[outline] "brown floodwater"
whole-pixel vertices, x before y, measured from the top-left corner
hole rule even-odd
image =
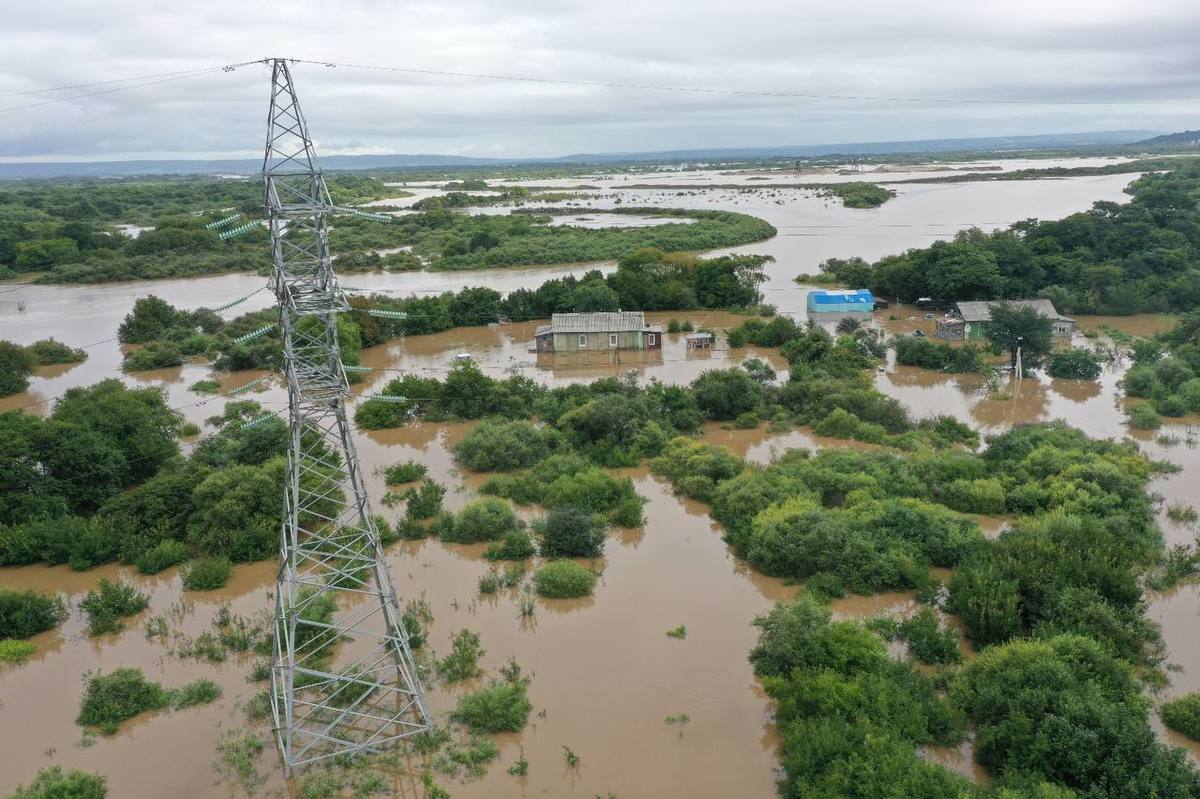
[[[479,548],[430,540],[396,545],[388,557],[402,596],[427,598],[436,616],[429,647],[444,654],[452,634],[466,626],[480,632],[491,673],[513,656],[533,678],[529,693],[536,709],[525,732],[497,737],[502,756],[481,781],[446,785],[455,797],[542,796],[699,797],[774,796],[775,740],[769,705],[746,660],[755,638],[751,620],[800,588],[760,574],[732,555],[702,504],[679,498],[643,469],[622,470],[648,500],[645,528],[611,532],[595,597],[582,601],[540,600],[533,620],[521,620],[515,590],[480,598],[476,582],[489,568]],[[261,686],[246,682],[252,660],[234,657],[219,666],[175,657],[172,643],[147,639],[142,626],[150,616],[168,615],[178,633],[193,637],[207,628],[222,603],[246,617],[270,611],[274,565],[239,565],[228,588],[208,594],[184,594],[174,569],[149,578],[112,564],[86,572],[46,566],[0,569],[0,585],[61,592],[73,607],[65,625],[33,639],[39,650],[24,666],[0,668],[0,795],[52,762],[104,773],[115,797],[223,797],[235,794],[212,767],[221,735],[248,727],[241,707]],[[830,255],[876,255],[920,245],[968,224],[999,225],[1030,216],[1050,217],[1085,208],[1095,199],[1119,199],[1130,175],[1061,181],[897,186],[901,196],[874,211],[852,211],[797,191],[783,197],[703,190],[693,197],[651,190],[622,190],[627,199],[697,208],[724,207],[760,214],[781,228],[779,238],[740,250],[775,254],[767,296],[786,313],[803,315],[805,289],[790,280]],[[1182,471],[1153,481],[1168,504],[1191,504],[1200,467],[1195,419],[1167,420],[1161,432],[1131,433],[1117,386],[1126,364],[1115,363],[1095,383],[1028,378],[989,397],[978,379],[890,365],[875,375],[877,385],[920,416],[949,413],[990,433],[1027,421],[1062,418],[1097,437],[1135,436],[1151,456],[1178,464]],[[464,352],[493,377],[518,372],[548,386],[628,374],[685,384],[704,371],[760,356],[786,378],[786,364],[775,352],[729,351],[722,332],[743,320],[732,313],[649,314],[652,322],[664,325],[673,317],[718,331],[713,351],[688,352],[681,335],[666,334],[662,352],[540,357],[530,352],[535,321],[458,330],[397,341],[363,352],[363,363],[376,368],[354,392],[372,394],[401,372],[439,376]],[[51,336],[77,347],[91,344],[87,363],[39,370],[28,393],[0,400],[0,409],[44,413],[64,390],[119,374],[121,349],[112,337],[136,298],[153,293],[181,307],[217,306],[263,287],[261,276],[228,275],[212,278],[66,287],[28,286],[0,296],[0,338],[24,343]],[[225,696],[210,706],[138,717],[113,737],[87,739],[74,723],[85,671],[136,666],[169,687],[204,676],[220,683]],[[483,477],[458,471],[450,451],[472,425],[453,423],[359,433],[355,436],[376,511],[395,521],[397,510],[383,506],[383,466],[415,458],[448,488],[446,507],[458,508],[473,497]],[[1162,624],[1171,662],[1179,665],[1164,698],[1200,688],[1200,643],[1191,632],[1200,602],[1200,587],[1188,586],[1151,599],[1151,615]],[[506,291],[590,267],[578,266],[479,272],[347,275],[348,285],[422,293],[486,284]],[[114,635],[89,639],[77,603],[102,577],[129,579],[151,595],[151,607]],[[766,463],[790,447],[872,446],[820,437],[803,428],[775,433],[712,424],[703,435],[756,463]],[[220,412],[225,399],[192,393],[190,385],[213,374],[199,360],[182,367],[122,377],[128,384],[159,386],[188,419],[199,423]],[[833,603],[839,618],[912,613],[917,606],[911,593],[895,592],[869,597],[848,596]],[[1079,318],[1081,330],[1107,325],[1140,335],[1170,326],[1170,317]],[[928,756],[980,780],[968,747],[929,751]],[[876,324],[906,331],[928,324],[922,316],[895,309],[876,315]],[[430,707],[442,718],[464,688],[432,685]],[[268,780],[265,793],[286,791],[270,745],[258,763]],[[282,410],[286,397],[277,378],[247,397]],[[1189,543],[1197,531],[1159,516],[1170,543]],[[266,374],[244,372],[217,376],[224,392]],[[522,751],[530,762],[529,776],[518,780],[505,772]],[[979,517],[985,535],[998,535],[1011,519]],[[236,313],[270,304],[265,290],[238,306]],[[411,779],[399,782],[395,796],[420,796]],[[565,767],[563,745],[580,755],[578,770]],[[689,631],[682,641],[664,634],[682,623]],[[665,722],[684,713],[687,724]]]

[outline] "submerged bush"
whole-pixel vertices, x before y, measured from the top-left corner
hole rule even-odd
[[[424,477],[427,472],[427,467],[423,464],[412,461],[407,461],[387,467],[384,472],[385,482],[390,485],[396,485],[415,481]]]
[[[484,557],[490,560],[522,560],[530,558],[537,552],[532,536],[525,529],[509,531],[501,540],[494,542],[488,546],[484,553]]]
[[[1051,375],[1058,378],[1095,380],[1099,376],[1102,370],[1101,362],[1090,349],[1073,347],[1055,352],[1050,359],[1048,370]]]
[[[530,467],[561,447],[561,435],[552,428],[534,425],[524,420],[507,421],[485,420],[475,427],[454,449],[455,458],[466,467],[474,471],[508,471]]]
[[[93,636],[120,631],[124,627],[121,618],[137,614],[149,606],[149,597],[131,584],[123,582],[113,582],[102,578],[97,589],[89,591],[79,606],[87,613],[89,621],[89,634]]]
[[[143,712],[162,709],[170,705],[170,695],[160,684],[146,679],[143,672],[136,668],[120,668],[108,674],[93,674],[87,678],[81,706],[76,722],[83,726],[98,728],[102,734],[110,735],[116,732],[120,723]]]
[[[181,570],[183,586],[186,590],[198,590],[203,591],[219,589],[226,585],[232,573],[232,565],[228,558],[202,558],[194,561],[188,566]]]
[[[31,784],[27,787],[21,784],[8,799],[105,799],[107,792],[106,778],[99,775],[76,770],[64,772],[60,766],[57,765],[40,769]]]
[[[1153,404],[1144,402],[1138,403],[1129,408],[1128,413],[1129,422],[1131,426],[1137,429],[1149,430],[1158,429],[1162,423],[1160,416],[1155,410]]]
[[[559,560],[547,564],[538,569],[533,576],[534,587],[540,596],[552,598],[572,598],[590,595],[597,579],[591,571],[575,562],[568,560]]]
[[[539,552],[543,558],[572,558],[576,557],[591,558],[600,557],[603,553],[606,529],[602,517],[573,506],[552,509],[549,514],[537,523],[537,529],[540,537]]]
[[[1200,740],[1200,692],[1194,692],[1164,703],[1160,708],[1160,714],[1163,721],[1166,726],[1195,740]]]
[[[135,564],[142,574],[156,574],[171,566],[177,565],[187,560],[191,556],[188,548],[183,542],[173,539],[165,539],[137,557]]]
[[[936,612],[929,608],[924,608],[915,615],[901,622],[898,629],[908,645],[909,652],[919,661],[929,664],[944,664],[961,662],[962,656],[958,645],[959,641],[958,633],[952,628],[941,629]]]
[[[452,527],[441,532],[442,541],[457,543],[473,543],[500,539],[511,533],[521,529],[525,526],[506,501],[493,497],[480,497],[467,505],[456,515]]]
[[[451,719],[465,726],[470,732],[478,734],[487,733],[518,732],[525,727],[532,705],[527,696],[526,684],[522,679],[502,682],[494,682],[488,686],[460,697],[455,709],[450,715]]]
[[[0,588],[0,639],[23,639],[58,626],[67,618],[67,611],[61,599],[47,596],[31,590],[22,591]]]
[[[486,653],[482,646],[479,634],[469,629],[464,629],[452,636],[451,651],[445,658],[438,660],[436,664],[438,675],[444,680],[451,682],[463,681],[477,676],[482,673],[477,663]]]

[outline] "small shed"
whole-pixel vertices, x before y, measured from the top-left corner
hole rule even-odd
[[[869,313],[874,310],[875,301],[871,291],[864,289],[856,290],[814,290],[809,292],[807,299],[807,310],[811,313],[843,313],[864,312]]]
[[[938,337],[950,340],[982,340],[986,335],[987,327],[991,320],[990,306],[1002,302],[1019,307],[1029,307],[1050,320],[1053,336],[1061,338],[1069,338],[1073,335],[1076,324],[1074,319],[1061,315],[1049,299],[1024,299],[1003,301],[966,301],[956,303],[954,312],[938,323]]]
[[[535,348],[537,352],[579,352],[590,351],[662,349],[662,329],[660,325],[646,325],[644,312],[610,312],[571,313],[553,314],[550,325],[539,326],[535,332]]]
[[[713,348],[714,338],[713,334],[706,332],[696,332],[685,335],[686,344],[686,348],[690,350],[709,349]]]

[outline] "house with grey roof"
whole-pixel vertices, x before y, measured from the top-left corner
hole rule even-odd
[[[567,313],[553,314],[550,324],[539,326],[535,332],[535,348],[538,353],[662,349],[662,326],[646,324],[644,312],[616,312]]]
[[[991,320],[990,306],[1003,301],[966,301],[956,303],[955,310],[938,321],[936,337],[948,340],[981,340],[986,337],[987,326]],[[1069,338],[1073,335],[1076,324],[1074,319],[1061,315],[1048,299],[1003,300],[1013,306],[1034,308],[1040,315],[1050,319],[1052,332],[1055,337]]]

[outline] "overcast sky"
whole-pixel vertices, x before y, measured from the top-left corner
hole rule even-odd
[[[56,0],[5,4],[0,41],[0,160],[255,156],[262,148],[268,74],[261,65],[31,108],[3,109],[99,89],[16,95],[57,86],[149,75],[275,56],[386,66],[587,81],[814,94],[1037,101],[1043,104],[849,101],[697,94],[523,83],[297,65],[294,76],[320,153],[430,153],[512,157],[724,146],[759,146],[1126,129],[1169,131],[1200,126],[1200,1],[1183,0],[968,0],[812,3],[805,0],[654,0],[595,2],[552,0],[400,2],[396,0],[213,0],[185,4],[171,0]],[[1049,100],[1101,101],[1092,105],[1045,104]]]

